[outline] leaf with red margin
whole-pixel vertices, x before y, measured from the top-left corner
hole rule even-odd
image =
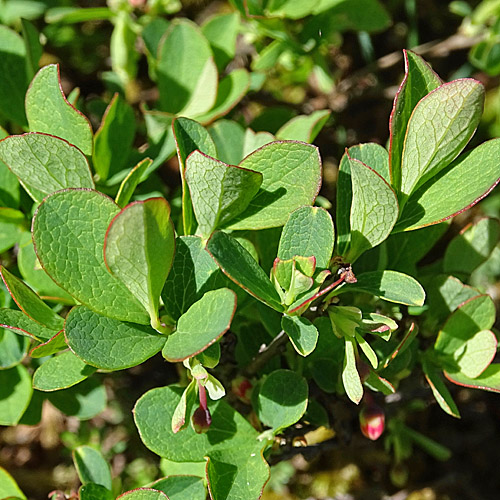
[[[10,136],[0,141],[0,156],[4,162],[17,177],[26,190],[36,202],[40,202],[47,195],[66,188],[87,188],[91,189],[95,187],[89,165],[86,157],[77,147],[58,137],[46,134],[32,132],[27,134]]]
[[[111,221],[120,211],[118,206],[108,197],[96,191],[81,189],[68,189],[51,194],[39,205],[33,220],[32,231],[36,254],[43,268],[55,282],[66,290],[76,299],[97,312],[119,320],[148,324],[150,318],[143,306],[131,293],[122,282],[108,272],[104,260],[103,250],[105,235]]]
[[[180,117],[173,120],[172,124],[172,128],[175,141],[181,175],[182,189],[182,213],[184,234],[187,235],[193,234],[195,227],[193,209],[189,190],[186,181],[185,174],[186,160],[189,155],[196,150],[202,153],[213,157],[217,156],[216,147],[211,137],[206,129],[196,121],[184,117]]]
[[[67,342],[71,350],[88,364],[106,370],[120,370],[135,366],[147,360],[159,352],[165,344],[166,337],[148,326],[122,321],[101,315],[83,306],[75,306],[68,314],[65,325],[65,334]]]
[[[243,168],[259,172],[263,175],[262,184],[257,194],[252,200],[245,211],[228,225],[228,229],[262,229],[281,226],[285,223],[290,213],[301,206],[313,204],[319,192],[321,185],[322,166],[318,148],[309,144],[296,141],[277,141],[265,145],[248,155],[238,165]]]
[[[500,363],[493,363],[488,366],[479,377],[472,379],[459,372],[455,373],[444,372],[444,374],[448,380],[457,385],[471,388],[480,389],[492,392],[496,392],[500,393]]]
[[[2,266],[0,266],[0,273],[5,284],[10,294],[17,305],[28,317],[46,327],[55,331],[61,331],[64,325],[64,319],[52,310],[48,305],[43,302],[35,292],[22,281]]]
[[[219,339],[229,328],[236,309],[236,294],[227,287],[205,293],[201,299],[196,302],[178,319],[176,331],[168,336],[162,352],[163,356],[169,361],[175,362],[184,360],[202,352]]]
[[[411,51],[403,50],[405,66],[405,76],[401,84],[395,97],[389,122],[390,136],[390,155],[389,160],[390,164],[391,184],[398,192],[401,185],[401,165],[403,148],[408,122],[412,112],[418,102],[430,92],[442,84],[442,80],[420,56]]]
[[[209,240],[206,247],[223,272],[233,281],[253,296],[264,303],[280,312],[283,311],[280,297],[271,281],[249,252],[236,240],[228,234],[221,231],[216,231]]]
[[[27,336],[39,341],[44,341],[54,337],[54,330],[49,329],[34,321],[21,311],[13,310],[14,309],[0,308],[0,327],[9,329],[20,335]]]
[[[59,70],[59,65],[51,64],[40,69],[31,83],[26,94],[26,113],[29,125],[30,131],[50,134],[64,139],[81,150],[87,156],[92,156],[92,129],[90,123],[86,117],[69,103],[64,95],[61,84]]]
[[[444,366],[448,372],[459,372],[472,379],[476,378],[486,369],[493,359],[497,350],[497,340],[494,334],[490,330],[495,320],[495,306],[493,301],[488,295],[483,294],[468,300],[459,306],[450,316],[442,328],[437,337],[434,348],[435,352],[446,359]]]
[[[182,394],[182,388],[170,386],[150,390],[137,401],[133,412],[135,421],[144,444],[153,452],[174,462],[200,462],[207,458],[207,473],[210,495],[213,500],[223,500],[229,498],[237,498],[252,500],[260,498],[263,488],[269,477],[269,468],[262,455],[268,441],[257,441],[258,433],[245,418],[228,405],[224,400],[208,403],[212,418],[212,424],[206,433],[198,434],[190,427],[176,434],[164,423],[170,421]]]
[[[409,198],[395,227],[395,232],[412,230],[444,221],[472,207],[488,194],[500,181],[499,173],[500,157],[500,139],[493,139],[482,144],[473,150],[459,156],[455,161],[417,190]]]
[[[439,406],[447,413],[453,417],[460,418],[460,413],[451,395],[442,378],[439,368],[432,363],[432,360],[429,360],[424,356],[422,360],[422,368],[427,381]]]
[[[62,330],[45,342],[36,346],[30,351],[29,355],[33,358],[39,358],[51,355],[68,348],[63,330]]]
[[[442,85],[431,92],[418,102],[410,118],[405,138],[401,169],[401,186],[399,197],[401,207],[416,189],[430,179],[438,175],[440,171],[447,167],[463,150],[473,135],[479,123],[483,110],[485,89],[479,81],[469,78],[456,80]]]
[[[202,235],[206,240],[217,227],[222,227],[246,210],[249,204],[259,190],[262,183],[262,174],[240,167],[226,164],[199,151],[193,151],[186,160],[185,176],[190,192],[193,208],[198,224],[197,233]]]

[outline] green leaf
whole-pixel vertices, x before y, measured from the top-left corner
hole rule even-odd
[[[64,334],[64,331],[60,331],[50,339],[40,344],[33,348],[30,352],[30,356],[33,358],[39,358],[52,355],[62,350],[64,350],[68,348]]]
[[[176,331],[168,336],[167,340],[162,352],[163,356],[170,361],[182,361],[203,351],[215,342],[228,330],[236,308],[236,295],[233,291],[225,288],[204,293],[202,298],[196,302],[178,319]]]
[[[417,187],[433,177],[454,160],[470,140],[479,122],[482,113],[484,98],[484,87],[477,81],[470,79],[461,79],[442,85],[423,98],[415,107],[409,120],[407,132],[405,138],[401,169],[401,186],[402,200],[406,200]]]
[[[303,356],[308,356],[316,347],[318,336],[318,332],[315,326],[310,321],[303,317],[299,316],[283,316],[282,318],[281,325],[283,329],[289,337],[296,351]]]
[[[106,408],[106,391],[104,386],[95,376],[69,388],[58,391],[47,393],[47,399],[57,408],[67,416],[74,416],[81,420],[87,420],[94,417]]]
[[[74,299],[64,290],[54,283],[54,282],[41,267],[36,256],[32,240],[31,233],[25,233],[20,242],[17,257],[17,263],[23,279],[30,284],[43,300],[51,299],[68,304],[74,304]]]
[[[20,489],[16,482],[12,477],[4,468],[0,467],[0,497],[5,499],[10,497],[14,498],[18,498],[26,500],[26,496],[24,494]]]
[[[93,163],[95,170],[101,181],[108,179],[125,167],[129,155],[132,147],[136,129],[134,112],[130,105],[117,93],[115,93],[103,116],[101,124],[95,135],[94,142],[93,159]]]
[[[358,160],[377,172],[382,177],[389,183],[389,176],[388,153],[382,146],[374,143],[367,143],[350,147],[342,157],[339,167],[337,183],[337,205],[336,216],[337,238],[337,254],[344,255],[346,251],[351,237],[350,226],[350,218],[352,202],[352,189],[351,160]]]
[[[117,497],[117,499],[130,500],[169,500],[166,494],[160,491],[152,489],[146,488],[137,488],[139,489],[132,490],[121,495]]]
[[[341,293],[355,290],[371,294],[379,297],[387,301],[399,303],[407,305],[422,306],[425,300],[425,292],[421,285],[412,277],[399,272],[387,270],[388,271],[378,271],[363,273],[357,276],[357,283],[346,285],[340,288],[337,293]]]
[[[65,326],[66,337],[69,345],[73,352],[88,364],[107,370],[119,370],[138,365],[151,357],[161,350],[165,342],[165,337],[148,326],[124,322],[100,315],[83,306],[79,306],[72,309],[68,315]]]
[[[6,425],[11,426],[17,424],[29,404],[32,394],[31,378],[26,368],[22,365],[16,365],[15,367],[4,370],[0,370],[0,425]]]
[[[263,424],[272,428],[275,433],[298,422],[306,411],[308,399],[308,386],[306,381],[301,375],[289,370],[276,370],[266,377],[260,388],[258,396],[258,405],[257,412],[259,417]]]
[[[40,41],[40,34],[34,25],[24,17],[21,21],[23,38],[26,50],[26,73],[31,80],[39,68],[39,61],[43,53],[43,48]]]
[[[198,222],[198,230],[204,238],[208,238],[217,227],[223,226],[243,212],[257,193],[262,183],[262,174],[239,167],[227,165],[196,150],[187,158],[185,174],[189,187],[195,215]]]
[[[316,260],[316,267],[320,269],[324,269],[328,268],[333,249],[334,241],[334,230],[332,218],[328,212],[322,208],[306,206],[299,208],[291,213],[284,227],[282,232],[278,250],[278,258],[282,260],[287,260],[297,256],[309,257],[314,256]]]
[[[4,163],[0,159],[0,205],[3,207],[8,207],[18,209],[20,204],[20,186],[17,178]],[[0,139],[7,137],[7,133],[0,128]]]
[[[60,331],[64,325],[64,319],[53,311],[50,307],[41,300],[36,293],[21,280],[9,272],[2,266],[0,266],[0,273],[5,284],[9,292],[19,308],[30,318],[43,326],[55,331]]]
[[[487,295],[480,295],[470,299],[457,308],[448,319],[439,333],[434,347],[435,351],[454,360],[455,364],[446,371],[461,371],[466,377],[477,378],[491,362],[496,353],[497,347],[497,341],[495,336],[489,329],[493,326],[495,319],[495,307],[491,298]]]
[[[188,425],[189,421],[189,416],[192,412],[193,404],[198,403],[197,380],[193,378],[183,392],[180,400],[173,413],[171,424],[172,432],[177,433]]]
[[[10,368],[20,363],[26,355],[29,345],[29,339],[26,337],[17,335],[13,332],[6,329],[0,329],[0,370]]]
[[[87,483],[86,485],[82,485],[79,490],[79,500],[114,500],[115,498],[111,491],[101,485],[93,483]]]
[[[258,498],[269,475],[269,469],[262,456],[262,450],[267,444],[257,441],[257,433],[247,421],[224,401],[209,402],[209,408],[212,415],[212,424],[206,433],[198,434],[190,427],[175,435],[166,423],[170,421],[181,396],[182,389],[173,387],[155,388],[143,395],[138,401],[134,409],[134,418],[144,444],[155,453],[176,462],[200,462],[209,457],[207,472],[211,497],[215,500],[221,500],[231,498]]]
[[[209,290],[219,288],[225,279],[221,274],[217,265],[205,249],[205,245],[200,237],[192,236],[181,236],[176,239],[176,251],[171,271],[168,276],[162,292],[162,298],[167,312],[172,319],[176,320]]]
[[[226,115],[245,96],[250,84],[250,75],[245,69],[241,68],[232,71],[219,81],[217,97],[213,107],[207,112],[202,114],[196,115],[196,119],[202,123],[209,123],[222,116]]]
[[[206,500],[206,490],[201,477],[186,475],[171,475],[171,476],[160,479],[151,484],[150,487],[163,492],[168,496],[170,500]]]
[[[90,157],[92,153],[92,128],[87,118],[73,107],[66,99],[62,91],[58,65],[52,64],[42,68],[35,76],[26,94],[26,110],[30,131],[50,134],[64,139],[81,150],[83,154]]]
[[[276,133],[276,138],[280,140],[295,140],[308,143],[312,143],[327,121],[331,113],[331,110],[319,110],[307,115],[301,115],[293,118],[282,126]]]
[[[9,120],[11,120],[22,127],[27,127],[27,121],[24,109],[24,97],[29,84],[26,72],[26,49],[23,39],[14,31],[3,25],[0,28],[0,73],[2,77],[0,85],[0,108],[2,116]]]
[[[460,418],[460,413],[448,389],[445,384],[439,371],[433,364],[424,357],[422,363],[422,367],[427,381],[439,406],[448,414],[457,418]]]
[[[5,223],[0,221],[0,254],[8,250],[18,243],[22,235],[22,230],[20,226],[16,223]]]
[[[369,344],[359,333],[355,332],[355,337],[358,344],[361,349],[367,358],[374,369],[377,369],[378,365],[378,359],[376,354]]]
[[[209,44],[196,25],[186,19],[173,19],[158,49],[158,62],[156,70],[160,95],[161,109],[170,113],[189,117],[193,117],[206,112],[212,108],[216,100],[218,75]]]
[[[95,188],[87,160],[80,150],[60,138],[40,133],[29,133],[23,135],[11,136],[0,142],[0,156],[18,178],[33,199],[37,202],[41,202],[46,195],[65,188]]]
[[[184,234],[192,234],[194,231],[194,217],[191,199],[185,176],[186,160],[190,154],[197,150],[215,158],[216,154],[216,150],[214,142],[205,128],[195,121],[183,117],[175,119],[172,124],[181,174],[182,190],[182,210]]]
[[[236,240],[226,233],[219,231],[213,234],[207,244],[207,249],[224,273],[233,281],[256,298],[273,308],[279,311],[283,309],[281,305],[281,299],[269,278],[247,250]]]
[[[209,128],[208,131],[216,147],[216,152],[212,155],[227,164],[234,165],[238,165],[244,157],[245,129],[237,122],[225,119],[221,119],[212,124]]]
[[[170,206],[164,198],[151,198],[147,200],[131,203],[113,218],[107,231],[104,244],[104,257],[106,265],[112,274],[124,283],[130,291],[148,311],[151,319],[151,325],[155,328],[160,328],[158,316],[159,298],[172,263],[174,257],[175,243],[175,237],[173,224],[170,218]]]
[[[355,357],[356,343],[355,339],[351,337],[345,337],[345,353],[342,374],[342,380],[346,393],[350,400],[357,404],[360,402],[363,396],[363,388],[359,374],[356,367],[356,361]]]
[[[83,361],[70,351],[68,351],[53,357],[43,363],[35,372],[33,376],[33,388],[42,391],[54,391],[68,388],[77,384],[93,374],[96,370],[95,368],[85,364]]]
[[[437,223],[452,217],[473,206],[490,192],[500,180],[498,173],[498,160],[500,152],[500,139],[493,139],[482,144],[473,150],[462,155],[439,175],[432,179],[415,192],[409,199],[396,226],[396,231],[411,230]]]
[[[66,190],[52,194],[40,204],[34,218],[32,232],[37,256],[42,266],[55,282],[66,290],[80,302],[96,311],[114,318],[144,324],[148,323],[148,315],[143,307],[132,295],[122,282],[109,273],[104,262],[103,248],[106,231],[111,221],[119,212],[118,206],[110,199],[100,193],[90,190]]]
[[[498,219],[487,218],[483,218],[475,223],[467,225],[449,244],[444,255],[443,270],[446,273],[464,273],[469,274],[487,259],[499,241],[500,235],[500,224]]]
[[[146,158],[138,162],[135,168],[134,166],[122,182],[116,196],[115,202],[119,207],[124,208],[130,201],[137,186],[143,179],[145,173],[152,164],[152,160],[150,158]]]
[[[457,385],[472,388],[500,393],[500,363],[492,363],[477,377],[473,379],[460,372],[456,372],[450,373],[446,371],[444,373],[447,379]]]
[[[315,2],[300,0],[289,0],[285,1],[281,0],[271,0],[266,6],[266,14],[270,16],[286,17],[292,19],[299,19],[308,16],[315,9]]]
[[[204,35],[210,44],[218,70],[222,72],[227,64],[234,58],[236,49],[236,41],[240,25],[240,16],[235,12],[227,14],[220,14],[209,18],[201,27],[202,34]]]
[[[229,225],[229,229],[261,229],[279,226],[285,223],[290,213],[300,206],[312,204],[317,196],[321,183],[321,161],[317,148],[307,144],[291,141],[282,141],[268,144],[250,154],[240,163],[240,167],[259,172],[263,174],[263,181],[260,189],[243,214]]]
[[[110,490],[111,490],[112,486],[111,474],[109,466],[100,452],[89,446],[84,445],[74,449],[72,454],[74,463],[79,477],[82,484],[93,483],[101,485]]]
[[[401,163],[405,137],[407,129],[408,122],[413,111],[418,102],[430,92],[442,84],[441,80],[438,76],[424,60],[418,55],[411,51],[405,50],[403,51],[405,62],[405,76],[395,97],[389,123],[390,133],[390,159],[391,183],[398,192],[401,187]]]
[[[7,328],[20,335],[31,337],[37,340],[44,339],[50,339],[54,334],[54,330],[45,327],[30,318],[24,312],[11,309],[1,308],[0,311],[0,327]]]
[[[351,238],[350,247],[346,257],[348,262],[353,262],[363,253],[367,250],[378,245],[388,237],[397,220],[399,209],[396,195],[388,183],[377,172],[358,160],[350,159],[350,165],[352,184],[352,197],[350,217]]]

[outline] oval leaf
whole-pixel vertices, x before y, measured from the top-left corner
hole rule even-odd
[[[258,193],[252,200],[245,212],[229,225],[229,229],[261,229],[280,226],[284,224],[292,211],[304,205],[312,205],[319,191],[321,184],[321,161],[318,150],[315,146],[299,142],[289,141],[282,141],[268,144],[250,154],[240,163],[240,167],[259,172],[263,175],[262,185]]]
[[[109,273],[104,262],[103,251],[105,235],[111,221],[119,212],[117,205],[109,198],[95,191],[89,190],[67,190],[57,192],[45,199],[38,208],[34,218],[32,231],[36,254],[42,266],[52,279],[79,301],[98,312],[117,319],[145,324],[149,322],[146,310],[129,291],[122,282]]]
[[[71,310],[66,320],[65,331],[68,344],[74,353],[90,365],[107,370],[119,370],[138,365],[151,357],[161,350],[165,342],[165,337],[148,326],[122,322],[108,317],[102,316],[83,306],[78,306]]]
[[[177,325],[177,330],[168,337],[162,353],[165,358],[170,361],[182,361],[203,351],[215,342],[228,330],[236,308],[236,295],[233,291],[225,288],[204,293],[202,298],[193,304],[179,319]]]
[[[79,383],[96,371],[96,369],[86,364],[71,351],[67,351],[44,362],[35,372],[33,376],[33,388],[43,391],[53,391],[68,388]]]
[[[79,149],[62,139],[50,135],[38,133],[27,133],[29,134],[10,136],[0,142],[0,157],[17,177],[35,201],[40,202],[47,195],[59,190],[69,188],[94,188],[94,184],[88,161]]]
[[[41,68],[35,76],[26,94],[26,113],[29,125],[30,131],[50,134],[64,139],[81,150],[87,156],[92,156],[92,129],[89,120],[68,102],[62,90],[59,73],[59,65],[52,64]]]
[[[278,250],[278,258],[282,260],[287,260],[297,256],[309,257],[314,256],[316,260],[316,267],[320,269],[324,269],[328,268],[333,249],[334,241],[334,230],[332,218],[326,210],[318,207],[302,207],[291,213],[284,227],[282,232]]]
[[[306,380],[298,374],[289,370],[277,370],[268,375],[259,390],[258,399],[258,413],[259,417],[264,424],[272,428],[276,434],[280,430],[296,423],[304,414],[307,407],[308,399],[308,386]]]

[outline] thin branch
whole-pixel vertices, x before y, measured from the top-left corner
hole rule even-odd
[[[246,368],[244,371],[244,376],[250,377],[254,375],[271,359],[281,351],[286,343],[288,338],[284,330],[281,330],[278,334],[268,345],[263,345],[256,356]]]

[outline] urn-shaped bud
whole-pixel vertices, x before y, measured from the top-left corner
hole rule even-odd
[[[385,424],[385,415],[383,410],[377,404],[371,404],[371,405],[363,407],[359,415],[360,424],[360,428],[364,436],[372,440],[376,440],[380,437],[384,430]]]
[[[204,408],[200,405],[195,411],[192,416],[192,425],[195,431],[199,434],[207,432],[209,430],[212,420],[210,412],[208,408]]]

